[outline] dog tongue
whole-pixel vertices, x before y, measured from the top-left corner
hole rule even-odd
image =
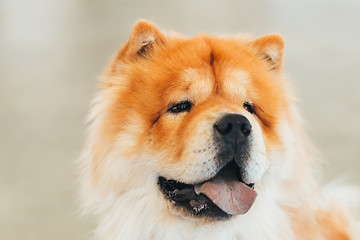
[[[247,213],[253,204],[257,196],[256,191],[249,187],[245,184],[239,181],[237,181],[225,176],[217,176],[210,181],[203,183],[205,184],[195,186],[195,192],[198,194],[202,193],[205,195],[216,205],[223,211],[230,215],[234,215],[243,214]]]

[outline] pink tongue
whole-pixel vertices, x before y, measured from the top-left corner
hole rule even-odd
[[[223,211],[230,215],[234,215],[243,214],[247,213],[253,204],[258,194],[251,188],[242,182],[226,178],[221,176],[217,176],[217,177],[210,181],[206,182],[200,186],[197,186],[195,190],[198,194],[202,193],[206,195],[209,199]]]

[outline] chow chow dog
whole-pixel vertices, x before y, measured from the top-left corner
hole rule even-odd
[[[95,234],[98,239],[114,240],[167,239],[177,240],[188,239],[264,240],[359,239],[359,226],[352,215],[346,197],[353,200],[355,195],[345,188],[338,187],[325,190],[320,187],[318,162],[304,132],[291,85],[283,75],[282,65],[284,48],[282,36],[274,34],[255,39],[239,36],[215,36],[202,34],[189,39],[175,33],[164,33],[148,21],[138,21],[134,27],[128,40],[119,51],[104,74],[89,117],[89,130],[86,145],[80,161],[81,175],[81,197],[85,211],[96,214],[99,223]]]

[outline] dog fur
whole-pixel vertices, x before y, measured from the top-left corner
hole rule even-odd
[[[305,133],[290,83],[283,75],[282,66],[284,43],[280,35],[268,35],[255,40],[241,36],[221,37],[203,34],[189,39],[173,33],[164,33],[149,22],[139,21],[135,26],[128,41],[120,50],[105,73],[89,116],[89,128],[87,141],[79,164],[81,171],[81,199],[85,213],[94,213],[99,218],[96,239],[112,240],[129,239],[195,239],[257,240],[274,239],[298,240],[313,239],[329,239],[333,240],[360,239],[359,233],[360,225],[351,217],[348,201],[358,198],[351,189],[344,187],[331,187],[325,191],[320,185],[319,174],[319,162]],[[191,184],[209,179],[219,170],[214,163],[217,149],[214,145],[210,130],[216,119],[227,113],[240,114],[248,118],[253,127],[252,146],[249,159],[245,167],[245,181],[254,182],[258,197],[248,213],[221,220],[194,217],[173,206],[172,202],[165,198],[157,183],[159,175]],[[169,104],[184,99],[190,99],[195,103],[190,112],[173,115],[166,113]],[[256,116],[243,109],[243,103],[246,99],[256,103]]]

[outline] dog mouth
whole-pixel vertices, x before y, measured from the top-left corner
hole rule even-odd
[[[169,180],[160,176],[158,180],[158,184],[165,197],[171,201],[176,207],[181,207],[194,216],[201,216],[219,219],[226,219],[231,217],[231,216],[244,214],[248,212],[252,206],[257,196],[254,183],[247,184],[241,179],[240,169],[234,160],[225,166],[212,178],[206,181],[196,184],[188,184],[173,180]]]

